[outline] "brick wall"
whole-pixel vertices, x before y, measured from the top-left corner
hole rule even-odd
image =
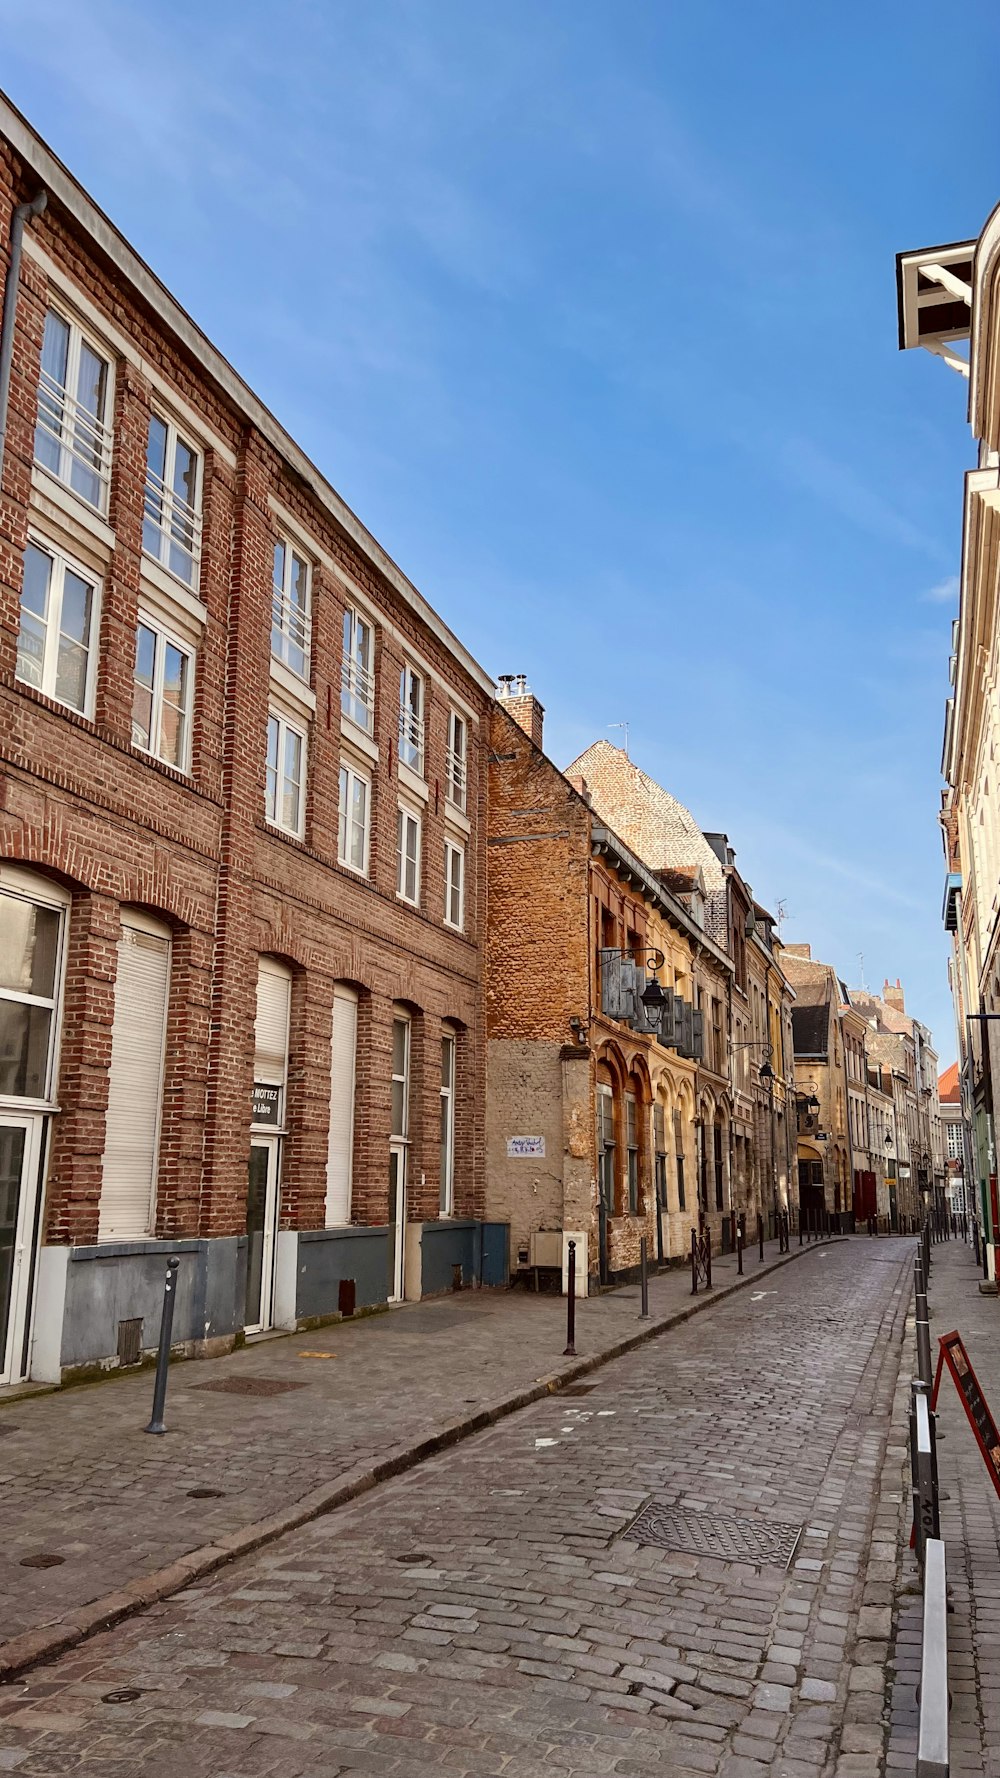
[[[282,456],[112,268],[93,241],[54,202],[29,228],[20,280],[8,440],[0,500],[0,856],[56,877],[72,890],[62,1052],[45,1201],[45,1239],[86,1243],[96,1238],[120,907],[134,903],[166,919],[174,932],[155,1233],[229,1235],[244,1228],[258,954],[282,957],[294,973],[282,1216],[285,1226],[316,1227],[324,1223],[333,983],[344,979],[360,989],[353,1218],[378,1224],[387,1218],[390,1042],[394,1000],[414,1013],[412,1218],[438,1214],[440,1039],[444,1022],[457,1033],[455,1213],[481,1215],[485,1204],[485,1014],[482,991],[486,890],[483,750],[488,691]],[[196,659],[190,775],[153,761],[132,747],[132,685],[137,607],[151,572],[141,553],[148,412],[172,403],[203,455],[203,535],[197,595],[203,609]],[[32,474],[39,358],[46,305],[52,297],[78,314],[114,367],[113,456],[106,523],[96,526]],[[276,832],[264,822],[265,745],[269,695],[272,561],[281,510],[294,519],[313,562],[313,614],[306,822],[302,840]],[[80,717],[15,679],[24,550],[30,524],[81,558],[101,582],[101,612],[93,714]],[[367,603],[377,635],[371,874],[363,881],[337,863],[343,613],[354,589]],[[399,669],[412,650],[427,678],[422,907],[407,908],[396,897]],[[444,926],[445,746],[452,698],[469,721],[465,932]],[[10,207],[39,183],[0,143],[0,240],[8,241]]]

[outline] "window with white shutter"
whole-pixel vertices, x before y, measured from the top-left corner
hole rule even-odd
[[[352,989],[338,984],[335,989],[332,1026],[331,1092],[327,1172],[326,1227],[334,1227],[350,1223],[352,1174],[358,996]]]
[[[98,1242],[140,1240],[150,1236],[153,1224],[170,964],[170,930],[140,913],[125,910],[117,952],[117,969]]]
[[[291,974],[287,967],[272,958],[264,957],[259,959],[255,1035],[254,1084],[278,1089],[269,1095],[254,1093],[253,1122],[280,1127],[284,1122],[284,1092],[286,1081],[291,990]]]

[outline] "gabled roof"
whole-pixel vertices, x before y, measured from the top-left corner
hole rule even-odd
[[[961,1098],[958,1065],[957,1060],[939,1076],[938,1087],[939,1100],[942,1104],[949,1103],[959,1103]]]

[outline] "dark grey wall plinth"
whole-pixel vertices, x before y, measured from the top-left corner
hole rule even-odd
[[[298,1235],[296,1313],[299,1319],[336,1314],[339,1304],[339,1287],[342,1280],[354,1280],[356,1308],[368,1307],[386,1302],[388,1293],[389,1229],[385,1227],[347,1226],[325,1230],[300,1231]]]
[[[239,1240],[235,1237],[210,1241],[193,1239],[120,1243],[70,1249],[62,1336],[61,1365],[67,1367],[104,1362],[117,1356],[119,1321],[140,1317],[143,1322],[141,1343],[144,1350],[154,1350],[158,1341],[167,1259],[174,1254],[180,1259],[172,1338],[174,1345],[232,1336],[242,1325],[245,1259],[241,1267]]]

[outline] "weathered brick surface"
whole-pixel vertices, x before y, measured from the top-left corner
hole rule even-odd
[[[257,957],[262,952],[281,956],[295,972],[283,1221],[305,1229],[324,1222],[332,983],[345,979],[362,990],[356,1128],[356,1220],[385,1222],[388,1190],[388,1050],[392,1002],[405,1001],[421,1023],[421,1074],[414,1091],[414,1217],[437,1214],[439,1167],[434,1061],[444,1020],[459,1034],[455,1210],[480,1215],[485,1203],[485,1039],[482,991],[485,910],[483,724],[489,704],[486,688],[420,615],[330,509],[112,268],[55,200],[28,231],[19,287],[9,429],[0,504],[0,857],[60,878],[73,892],[59,1090],[44,1211],[46,1241],[91,1242],[96,1236],[119,911],[132,903],[163,917],[175,933],[156,1234],[226,1236],[244,1228]],[[184,422],[204,452],[203,537],[198,595],[207,613],[196,665],[191,774],[154,763],[130,744],[135,620],[143,583],[142,518],[148,412],[165,389],[191,418]],[[36,393],[45,308],[51,292],[80,305],[114,368],[113,458],[108,516],[113,546],[31,483]],[[315,550],[308,797],[304,840],[276,833],[263,822],[275,503],[294,517]],[[102,582],[99,658],[93,719],[74,715],[14,679],[23,555],[29,523],[84,558]],[[377,612],[377,707],[370,881],[363,882],[337,864],[342,627],[352,587],[360,588]],[[410,910],[395,895],[399,668],[410,649],[429,667],[422,907]],[[442,923],[447,723],[451,697],[469,713],[465,931],[457,934]],[[0,237],[6,243],[11,205],[36,189],[37,177],[0,143]]]

